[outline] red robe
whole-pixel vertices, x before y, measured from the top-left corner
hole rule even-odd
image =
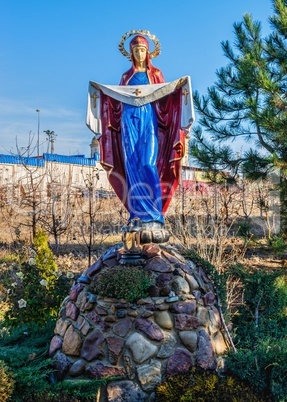
[[[162,213],[166,212],[172,197],[179,183],[181,169],[180,168],[181,160],[184,155],[184,133],[181,129],[181,112],[182,92],[181,87],[170,94],[154,102],[154,106],[158,121],[158,134],[159,150],[157,160],[157,166],[160,179],[162,195]],[[125,179],[125,171],[123,154],[122,150],[121,127],[121,121],[122,103],[102,93],[101,94],[101,109],[102,135],[99,140],[101,149],[101,164],[107,170],[109,181],[114,190],[127,209],[127,199]],[[156,84],[165,82],[161,71],[150,64],[146,71],[151,84]],[[123,74],[120,85],[126,85],[135,72],[133,67]]]

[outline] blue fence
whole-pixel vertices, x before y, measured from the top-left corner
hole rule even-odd
[[[44,165],[44,161],[42,158],[34,157],[24,157],[20,156],[8,155],[0,154],[0,163],[7,164],[19,164],[33,166],[43,167]]]
[[[95,166],[96,162],[100,160],[99,154],[95,154],[93,158],[87,158],[83,155],[73,155],[71,156],[54,154],[44,153],[42,157],[24,157],[20,156],[0,154],[0,163],[5,164],[19,164],[32,166],[45,167],[45,161],[50,162],[55,162],[69,164],[73,164],[87,166]]]
[[[60,163],[73,164],[89,166],[95,166],[96,164],[96,159],[92,158],[87,158],[82,155],[69,156],[65,155],[52,154],[44,153],[43,155],[43,159],[50,162],[56,162]]]

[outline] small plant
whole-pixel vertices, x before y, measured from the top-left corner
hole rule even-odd
[[[148,296],[147,290],[151,285],[152,283],[148,274],[140,267],[129,267],[118,266],[107,270],[99,275],[96,285],[96,292],[100,295],[106,297],[110,297],[119,299],[123,298],[129,301],[129,302],[133,302],[141,298]]]
[[[47,281],[51,285],[56,282],[57,277],[56,273],[58,268],[57,267],[53,253],[49,247],[48,238],[47,234],[43,230],[39,230],[36,234],[33,244],[33,248],[35,249],[35,263],[43,279]],[[33,264],[33,257],[28,261],[30,261],[30,265]]]
[[[268,246],[270,247],[271,251],[275,253],[276,254],[282,253],[282,252],[286,251],[287,247],[286,241],[280,236],[274,236],[276,235],[272,236],[268,239]]]
[[[286,382],[287,362],[286,342],[287,342],[286,336],[276,340],[272,339],[259,340],[253,345],[252,349],[240,349],[237,354],[232,353],[227,357],[226,366],[230,373],[243,381],[247,382],[258,392],[263,393],[273,401],[280,402],[287,402],[287,386]]]
[[[286,335],[287,325],[286,316],[287,294],[287,277],[284,270],[271,272],[262,269],[258,270],[249,269],[244,266],[238,265],[231,268],[234,274],[238,276],[244,288],[244,301],[233,317],[234,340],[237,345],[237,353],[230,353],[226,360],[226,366],[230,373],[240,379],[247,382],[257,391],[263,393],[272,400],[278,402],[287,401],[287,389],[286,378],[287,366]]]
[[[287,324],[286,319],[287,291],[287,276],[284,271],[277,271],[271,272],[264,270],[254,270],[250,269],[238,263],[236,266],[230,268],[230,270],[236,276],[238,276],[244,288],[244,304],[238,308],[238,314],[233,317],[233,324],[237,327],[236,331],[236,335],[240,340],[241,345],[245,347],[252,347],[255,340],[259,337],[266,336],[279,337],[285,334]]]
[[[13,393],[15,381],[11,372],[7,366],[4,362],[0,360],[0,402],[4,402],[8,401]]]
[[[166,382],[159,384],[156,390],[157,402],[188,402],[192,401],[211,402],[263,402],[263,399],[258,395],[245,383],[232,377],[221,377],[214,373],[207,372],[193,368],[190,373],[182,374],[169,378]]]
[[[15,264],[13,273],[10,277],[10,283],[5,284],[9,290],[6,302],[10,307],[5,313],[4,319],[7,325],[17,325],[29,322],[34,322],[40,324],[45,324],[50,317],[56,317],[62,300],[69,290],[72,284],[72,279],[59,273],[53,254],[49,247],[47,235],[43,231],[39,231],[36,235],[32,247],[23,247],[19,256],[19,263]]]
[[[238,233],[237,231],[238,236],[241,236],[247,239],[251,238],[252,237],[251,228],[251,223],[249,219],[247,218],[244,220],[240,220],[239,224],[238,225]]]
[[[13,328],[9,331],[3,331],[0,335],[0,401],[5,402],[9,400],[4,398],[12,396],[12,402],[83,402],[94,401],[98,389],[104,381],[102,380],[88,380],[55,382],[54,370],[51,359],[48,358],[48,349],[50,341],[54,333],[55,321],[50,321],[43,327],[33,324],[27,324]]]

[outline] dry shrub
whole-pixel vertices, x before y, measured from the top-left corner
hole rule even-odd
[[[11,397],[13,393],[15,382],[13,376],[13,375],[9,369],[2,360],[1,362],[0,360],[0,402],[4,402],[8,401]]]

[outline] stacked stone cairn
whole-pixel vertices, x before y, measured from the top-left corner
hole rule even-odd
[[[193,365],[206,370],[216,370],[222,361],[222,357],[228,348],[228,343],[225,338],[222,323],[217,305],[217,299],[213,285],[200,265],[184,259],[177,249],[169,245],[150,243],[143,245],[139,264],[143,270],[150,272],[154,280],[148,291],[149,296],[131,303],[126,300],[103,297],[96,294],[95,285],[99,274],[120,265],[125,251],[119,244],[111,248],[83,273],[71,289],[70,294],[62,303],[55,329],[55,334],[51,341],[49,353],[53,359],[58,379],[99,379],[113,377],[118,379],[108,382],[99,393],[97,401],[120,402],[155,401],[155,387],[169,377],[189,370]],[[127,265],[122,265],[123,271]]]

